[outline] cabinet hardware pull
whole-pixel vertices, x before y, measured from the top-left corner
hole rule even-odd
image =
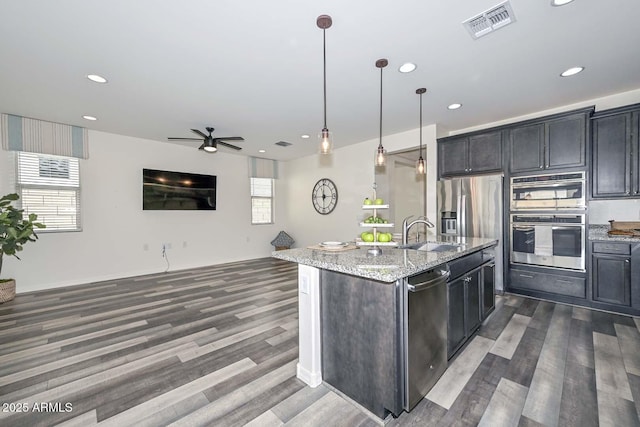
[[[556,279],[557,282],[564,283],[573,283],[569,280],[559,279]]]
[[[529,275],[521,274],[518,275],[521,277],[526,278],[531,278],[532,280],[533,276]]]
[[[630,262],[627,258],[625,261],[625,263],[629,263]]]

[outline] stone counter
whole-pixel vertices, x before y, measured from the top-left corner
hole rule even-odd
[[[377,256],[369,255],[366,246],[351,250],[338,252],[304,248],[276,251],[272,253],[273,257],[321,269],[329,270],[384,282],[392,283],[399,279],[417,274],[474,252],[494,246],[498,243],[496,239],[476,238],[454,238],[438,239],[437,243],[456,244],[457,249],[439,252],[408,249],[401,249],[390,247],[382,247],[382,254]]]
[[[597,225],[590,225],[588,231],[588,240],[611,241],[616,241],[632,243],[640,243],[640,237],[635,237],[615,235],[611,236],[606,233],[610,230],[610,226],[608,224],[604,225],[599,224]]]

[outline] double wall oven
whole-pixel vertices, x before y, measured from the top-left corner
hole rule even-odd
[[[511,178],[510,205],[510,232],[511,236],[510,259],[512,264],[529,265],[581,271],[585,271],[585,199],[586,185],[584,172],[574,172],[562,174],[541,175]]]

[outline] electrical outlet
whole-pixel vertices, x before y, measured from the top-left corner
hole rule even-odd
[[[143,249],[144,251],[148,251],[149,250],[149,246],[148,243],[144,243],[143,245]]]
[[[187,241],[183,241],[182,246],[183,248],[187,248]]]

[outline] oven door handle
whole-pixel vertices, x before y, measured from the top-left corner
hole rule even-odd
[[[522,226],[514,225],[511,227],[515,230],[526,231],[534,231],[534,227],[532,226]]]
[[[551,226],[552,230],[563,230],[574,229],[584,227],[584,224],[576,224],[574,225],[569,225],[555,226]]]

